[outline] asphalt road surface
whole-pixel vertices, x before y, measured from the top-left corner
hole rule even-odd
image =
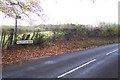
[[[79,51],[66,54],[59,55],[45,58],[33,60],[26,62],[22,64],[16,64],[7,66],[3,66],[3,72],[2,74],[3,78],[118,78],[119,74],[118,76],[118,55],[119,49],[118,44],[109,44],[111,45],[102,46],[94,48],[89,49],[84,51]]]

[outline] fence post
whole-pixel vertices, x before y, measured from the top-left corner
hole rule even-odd
[[[10,32],[9,42],[8,46],[11,46],[13,42],[13,41],[14,29],[11,29]]]

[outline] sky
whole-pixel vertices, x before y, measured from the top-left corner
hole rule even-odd
[[[30,25],[47,24],[61,24],[72,23],[76,24],[93,25],[97,25],[101,22],[114,23],[118,23],[118,3],[120,0],[94,0],[96,1],[90,0],[41,0],[41,5],[43,9],[42,15],[43,14],[44,14],[48,17],[44,17],[45,21],[41,20],[41,19],[34,15],[31,15],[31,18],[34,20],[29,20],[23,16],[21,17],[23,18],[18,21],[18,25],[26,25],[24,26]],[[15,24],[15,20],[12,18],[6,17],[8,18],[3,18],[4,14],[0,12],[0,25],[13,25]]]

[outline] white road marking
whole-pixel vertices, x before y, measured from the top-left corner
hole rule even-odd
[[[73,69],[60,75],[56,78],[60,78],[68,74],[73,72],[74,71],[83,67],[97,60],[95,59],[92,60],[84,64]]]
[[[117,51],[118,49],[115,50],[110,52],[105,55],[108,55]]]
[[[77,70],[93,62],[97,60],[95,59],[92,60],[84,64],[73,69],[60,75],[56,78],[60,78],[64,76]],[[108,55],[117,51],[118,49],[115,50],[110,52],[105,55]]]
[[[56,62],[54,61],[48,61],[44,62],[44,64],[54,64]]]

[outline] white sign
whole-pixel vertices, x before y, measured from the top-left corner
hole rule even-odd
[[[16,44],[33,44],[33,40],[20,40],[16,42],[18,43]]]

